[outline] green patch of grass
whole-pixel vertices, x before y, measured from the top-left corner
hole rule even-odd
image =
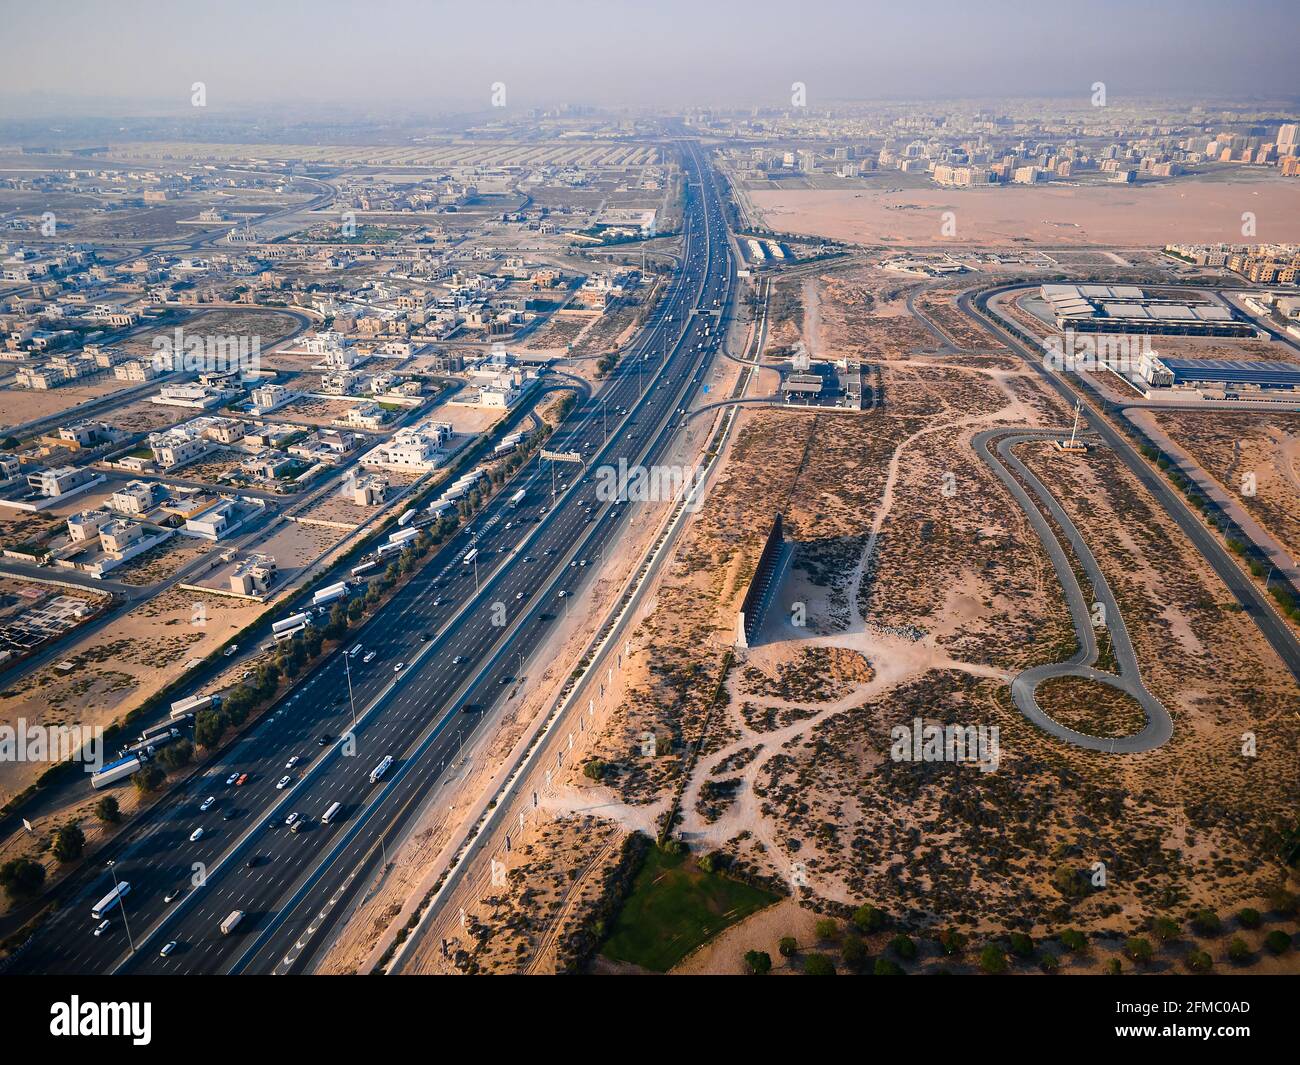
[[[777,895],[719,874],[704,872],[688,854],[672,855],[652,846],[600,953],[611,959],[631,963],[656,972],[666,972],[690,952],[731,925],[778,900]]]

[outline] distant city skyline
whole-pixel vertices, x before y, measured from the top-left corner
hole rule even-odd
[[[6,5],[11,51],[0,75],[0,104],[5,114],[122,112],[125,104],[150,112],[187,108],[193,82],[203,81],[211,110],[344,104],[351,110],[385,107],[408,113],[488,110],[493,84],[504,84],[506,112],[567,102],[601,107],[788,107],[793,82],[805,84],[809,109],[845,100],[1076,96],[1085,103],[1095,82],[1104,82],[1113,105],[1138,98],[1205,99],[1296,99],[1291,4],[1276,0],[1231,4],[1163,1],[1137,6],[1110,0],[1068,5],[931,3],[922,8],[871,2],[690,4],[677,0],[654,5],[568,0],[552,4],[444,5],[395,0],[360,9],[332,2],[261,4],[244,1],[185,9],[150,1],[105,6],[74,2],[55,7]]]

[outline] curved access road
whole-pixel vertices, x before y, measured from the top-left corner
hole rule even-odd
[[[1064,591],[1080,647],[1067,661],[1034,666],[1018,674],[1012,681],[1012,700],[1019,711],[1034,724],[1055,737],[1085,749],[1115,753],[1139,753],[1160,747],[1173,735],[1173,722],[1167,710],[1143,685],[1137,660],[1118,606],[1096,560],[1075,526],[1048,489],[1011,450],[1017,443],[1059,436],[1061,431],[996,429],[978,433],[971,441],[976,453],[1013,495],[1048,554]],[[1048,678],[1076,676],[1107,684],[1128,694],[1141,705],[1147,721],[1138,733],[1120,737],[1099,737],[1080,733],[1055,721],[1037,704],[1036,687]],[[1103,604],[1120,676],[1094,668],[1098,652],[1089,604],[1085,599],[1074,570],[1049,522],[1031,499],[1024,485],[1028,484],[1063,531],[1079,563],[1091,581],[1096,601]]]

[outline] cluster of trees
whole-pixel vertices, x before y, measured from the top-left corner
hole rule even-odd
[[[1252,575],[1259,579],[1267,579],[1273,568],[1253,544],[1242,538],[1243,534],[1215,503],[1211,500],[1160,451],[1148,443],[1141,443],[1138,450],[1161,470],[1175,487],[1183,493],[1189,505],[1198,510],[1209,524],[1218,529],[1230,551],[1242,559]],[[1280,612],[1294,620],[1300,621],[1300,599],[1284,577],[1270,582],[1267,590],[1274,599]]]

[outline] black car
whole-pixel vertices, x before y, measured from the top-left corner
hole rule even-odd
[[[421,640],[427,642],[432,639],[432,634],[428,632],[423,632],[421,635]]]
[[[318,746],[322,747],[328,744],[332,738],[329,734],[324,734],[319,737],[317,742]]]
[[[260,863],[261,859],[257,854],[249,858],[246,862],[246,868],[251,869],[255,868]]]
[[[223,814],[223,821],[229,821],[235,819],[240,815],[241,811],[237,809],[228,809]]]

